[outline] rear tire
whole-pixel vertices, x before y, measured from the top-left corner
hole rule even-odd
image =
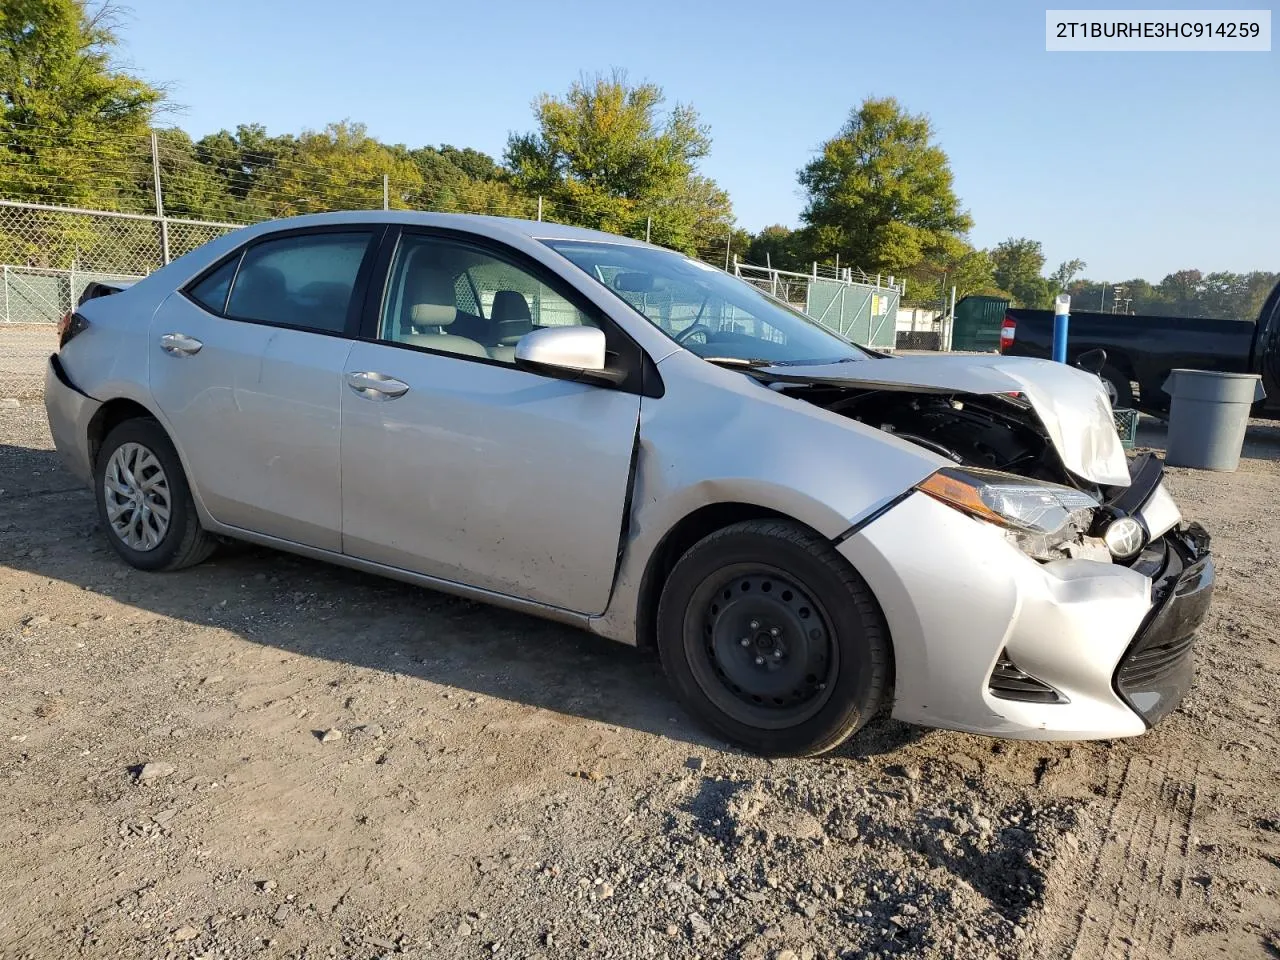
[[[736,523],[710,535],[690,548],[675,565],[664,587],[658,610],[658,646],[665,672],[683,703],[713,732],[754,752],[766,755],[814,755],[833,749],[878,713],[891,679],[891,653],[888,632],[878,605],[867,584],[826,539],[793,521],[759,520]]]
[[[128,564],[146,571],[173,571],[200,563],[212,553],[217,542],[202,528],[178,454],[161,426],[154,419],[138,418],[119,423],[105,438],[95,463],[94,488],[100,521],[113,548]]]

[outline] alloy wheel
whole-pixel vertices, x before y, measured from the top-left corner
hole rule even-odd
[[[160,462],[153,451],[136,442],[127,442],[117,447],[108,460],[103,479],[103,494],[107,518],[114,534],[129,548],[141,552],[153,550],[163,541],[169,529],[172,504],[168,479]]]

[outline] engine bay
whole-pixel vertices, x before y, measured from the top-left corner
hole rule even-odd
[[[931,450],[959,465],[989,469],[1067,485],[1097,493],[1067,471],[1029,403],[1015,396],[1001,395],[984,396],[849,389],[816,385],[786,389],[787,393]]]
[[[825,385],[786,386],[784,392],[925,448],[961,466],[991,470],[1072,487],[1103,501],[1114,491],[1086,483],[1066,469],[1030,403],[1015,395],[980,395],[874,390],[857,390]],[[1093,516],[1081,516],[1068,537],[1038,542],[1022,534],[1016,537],[1021,548],[1040,561],[1074,557],[1110,562],[1110,554],[1099,538],[1089,534]]]

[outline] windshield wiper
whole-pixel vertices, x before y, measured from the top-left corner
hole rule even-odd
[[[773,361],[752,358],[718,357],[701,357],[706,362],[727,367],[744,368],[752,368],[765,367],[774,365]]]

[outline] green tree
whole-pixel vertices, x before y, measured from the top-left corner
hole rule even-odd
[[[252,194],[257,200],[263,197],[264,191],[258,188],[277,165],[295,158],[298,147],[296,139],[291,135],[271,136],[261,124],[240,124],[234,132],[224,130],[201,138],[195,145],[195,159],[218,181],[223,206],[214,218],[233,221],[250,221],[273,216],[273,210],[249,200]]]
[[[819,155],[799,172],[799,182],[808,194],[803,214],[806,258],[829,262],[836,258],[870,272],[902,274],[938,253],[947,240],[960,237],[972,227],[972,218],[960,207],[946,153],[933,142],[933,131],[927,116],[910,114],[894,99],[867,99],[854,111],[836,136],[822,145]]]
[[[1010,297],[1009,293],[998,286],[994,278],[994,262],[987,251],[974,248],[970,243],[958,238],[946,238],[930,257],[907,273],[907,297],[912,300],[933,301],[949,304],[951,286],[955,286],[957,300],[972,295]]]
[[[1200,270],[1192,269],[1183,269],[1168,275],[1157,286],[1163,300],[1168,301],[1174,313],[1178,315],[1192,315],[1197,311],[1204,289],[1204,277]]]
[[[1040,242],[1025,238],[1010,238],[997,245],[989,254],[994,265],[993,276],[998,287],[1009,292],[1019,304],[1029,307],[1045,308],[1051,305],[1052,293],[1050,283],[1042,275],[1045,259]]]
[[[231,204],[226,188],[214,168],[201,162],[199,149],[186,132],[176,128],[156,130],[156,135],[165,213],[169,216],[199,219],[227,220]],[[139,173],[142,178],[140,189],[143,193],[153,193],[152,168],[149,162]]]
[[[0,6],[0,160],[0,190],[6,197],[48,202],[142,209],[147,197],[135,189],[137,168],[148,161],[147,136],[155,111],[165,98],[162,91],[120,69],[110,57],[117,40],[112,7],[105,5],[91,8],[81,0],[5,0]]]
[[[252,206],[268,209],[276,216],[347,209],[377,209],[382,207],[384,173],[392,186],[389,197],[391,208],[409,208],[411,199],[422,190],[422,177],[415,163],[402,151],[396,151],[369,137],[364,124],[344,122],[329,125],[322,131],[306,131],[298,139],[295,150],[263,169],[247,199]]]
[[[422,177],[422,187],[417,195],[409,198],[410,204],[423,209],[527,217],[536,214],[536,200],[519,195],[511,184],[509,173],[487,154],[473,149],[443,145],[439,147],[425,146],[407,152]]]
[[[1083,260],[1077,259],[1062,262],[1050,277],[1052,287],[1055,293],[1066,291],[1074,278],[1084,270],[1087,265]]]
[[[783,270],[799,271],[803,269],[803,265],[796,232],[790,228],[782,225],[772,225],[764,228],[752,238],[746,252],[745,259],[751,263]]]
[[[515,188],[529,196],[543,196],[546,215],[566,222],[633,235],[642,235],[650,218],[652,241],[692,252],[712,235],[725,236],[733,221],[728,196],[708,179],[697,174],[697,164],[710,150],[710,135],[691,106],[678,105],[665,113],[663,89],[653,83],[629,84],[623,72],[577,80],[563,99],[543,94],[535,103],[536,131],[510,136],[505,157]]]

